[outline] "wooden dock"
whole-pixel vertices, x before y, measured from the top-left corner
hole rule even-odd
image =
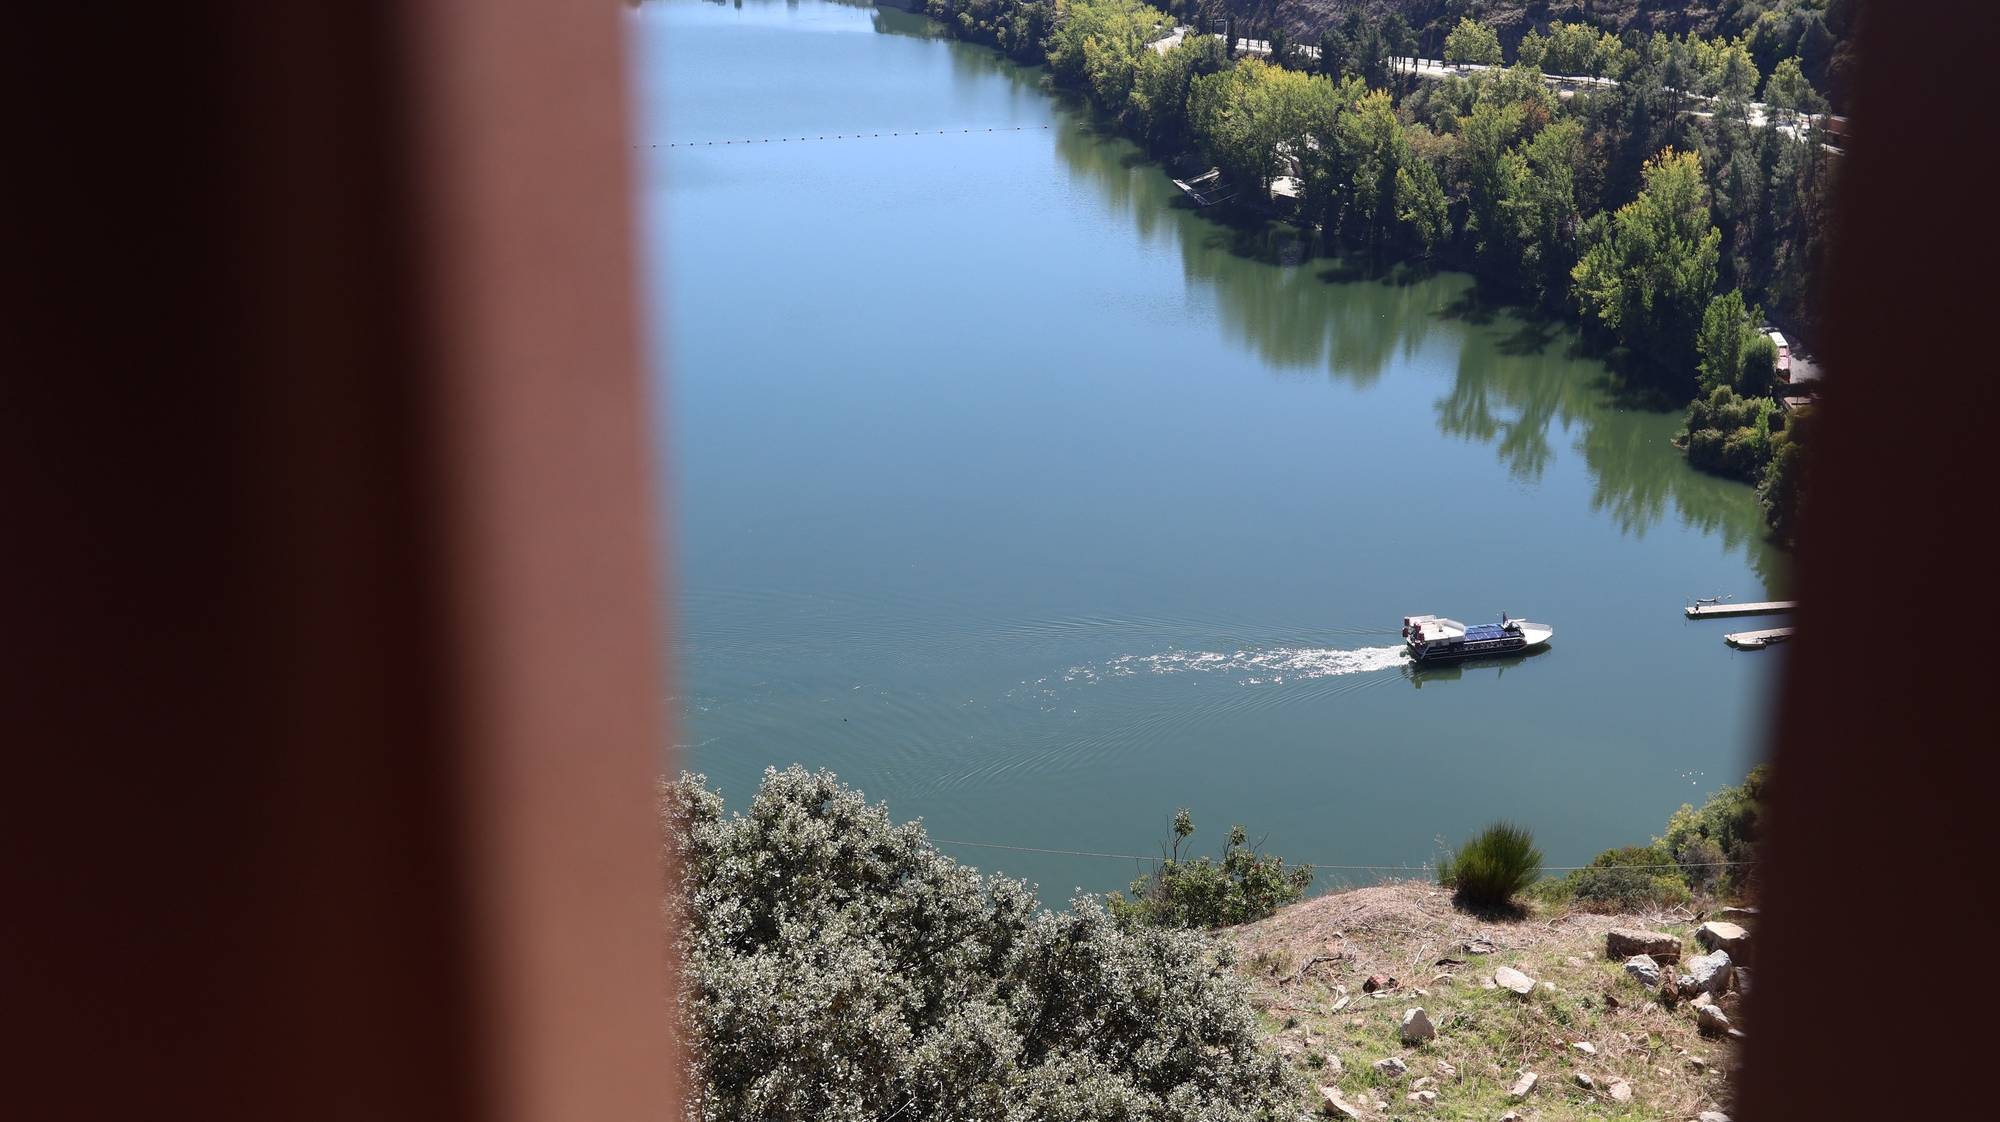
[[[1791,627],[1782,627],[1773,629],[1736,633],[1725,635],[1725,642],[1732,647],[1744,650],[1758,650],[1791,639],[1795,629]]]
[[[1693,604],[1685,608],[1685,615],[1690,619],[1728,617],[1773,614],[1796,610],[1797,601],[1775,601],[1771,602],[1722,603]]]

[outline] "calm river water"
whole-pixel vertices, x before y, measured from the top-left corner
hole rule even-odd
[[[664,1],[631,15],[667,516],[675,526],[681,764],[704,772],[739,806],[768,764],[822,765],[929,828],[957,857],[1037,881],[1046,900],[1124,886],[1133,861],[964,847],[963,842],[1129,854],[1154,852],[1176,806],[1188,806],[1208,847],[1239,821],[1288,858],[1355,866],[1410,866],[1497,816],[1531,825],[1554,864],[1648,837],[1676,806],[1740,778],[1757,757],[1777,656],[1731,653],[1718,624],[1682,620],[1687,596],[1763,597],[1782,578],[1748,488],[1690,472],[1668,441],[1678,417],[1612,408],[1603,366],[1575,355],[1572,333],[1481,305],[1464,275],[1382,281],[1305,254],[1285,229],[1230,230],[1188,210],[1161,170],[990,51],[939,38],[920,17],[832,3]],[[1412,675],[1394,649],[1402,615],[1429,611],[1481,622],[1504,610],[1555,626],[1552,649],[1511,665]],[[1322,875],[1319,887],[1372,876],[1359,869]]]

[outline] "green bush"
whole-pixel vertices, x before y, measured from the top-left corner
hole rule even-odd
[[[1181,851],[1194,829],[1189,810],[1177,810],[1166,854],[1153,871],[1134,880],[1129,888],[1132,898],[1113,892],[1107,901],[1113,915],[1127,927],[1209,928],[1247,923],[1269,916],[1279,907],[1301,899],[1314,874],[1310,865],[1287,868],[1281,857],[1264,856],[1248,845],[1244,827],[1234,825],[1219,863],[1205,856],[1189,861]]]
[[[1629,846],[1606,851],[1596,857],[1589,868],[1573,871],[1566,879],[1568,902],[1586,911],[1607,912],[1626,912],[1682,904],[1690,898],[1688,888],[1681,880],[1673,860],[1664,847],[1656,844],[1651,846]]]
[[[1665,834],[1657,842],[1681,867],[1682,879],[1690,886],[1729,896],[1740,894],[1748,887],[1748,864],[1724,865],[1720,862],[1748,863],[1754,860],[1759,820],[1768,777],[1765,767],[1752,769],[1742,785],[1720,788],[1698,809],[1685,804],[1669,818]]]
[[[1196,934],[1158,929],[1125,930],[1089,896],[1059,914],[1042,910],[1024,882],[981,874],[935,851],[918,823],[892,824],[886,810],[823,772],[769,771],[746,812],[730,814],[700,776],[685,776],[662,793],[667,841],[680,858],[671,888],[683,914],[681,1015],[698,1058],[688,1119],[993,1119],[1002,1122],[1076,1122],[1116,1118],[1184,1122],[1243,1122],[1272,1117],[1294,1100],[1281,1062],[1258,1051],[1258,1028],[1225,949]]]
[[[1461,845],[1456,854],[1440,862],[1438,877],[1441,885],[1453,888],[1458,901],[1474,907],[1498,908],[1507,906],[1514,895],[1524,890],[1537,880],[1544,856],[1534,844],[1531,831],[1502,821],[1490,826],[1477,836]]]

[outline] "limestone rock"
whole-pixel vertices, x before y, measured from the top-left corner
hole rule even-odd
[[[1399,1078],[1407,1072],[1407,1064],[1398,1057],[1390,1057],[1374,1063],[1373,1067],[1378,1071],[1389,1076]]]
[[[1365,1119],[1366,1115],[1357,1107],[1343,1099],[1335,1087],[1323,1086],[1319,1088],[1324,1101],[1323,1106],[1325,1113],[1334,1116],[1358,1121]]]
[[[1322,1075],[1328,1077],[1337,1077],[1344,1073],[1344,1065],[1339,1055],[1329,1052],[1324,1054],[1324,1061],[1321,1070]]]
[[[1623,1080],[1615,1080],[1609,1085],[1608,1092],[1613,1100],[1620,1103],[1626,1103],[1631,1101],[1633,1093],[1630,1084]]]
[[[1405,1011],[1401,1024],[1401,1039],[1408,1044],[1416,1044],[1434,1039],[1438,1033],[1424,1009],[1416,1006]]]
[[[1510,1098],[1516,1100],[1523,1100],[1531,1094],[1538,1083],[1538,1075],[1531,1071],[1525,1071],[1517,1078],[1510,1087],[1508,1093]]]
[[[1595,1056],[1597,1051],[1593,1043],[1586,1041],[1578,1041],[1572,1043],[1572,1048],[1581,1054]]]
[[[1719,1111],[1704,1111],[1697,1115],[1697,1122],[1732,1122],[1731,1116]]]
[[[1728,1016],[1718,1007],[1711,1004],[1699,1007],[1696,1012],[1697,1028],[1705,1034],[1720,1035],[1728,1033],[1731,1028]]]
[[[1648,955],[1658,962],[1666,963],[1677,962],[1680,957],[1680,941],[1671,934],[1628,928],[1617,928],[1606,932],[1606,951],[1608,958],[1625,959],[1638,955]]]
[[[1587,1090],[1594,1090],[1596,1086],[1594,1079],[1588,1074],[1584,1072],[1576,1072],[1573,1077],[1577,1085]]]
[[[1727,951],[1717,951],[1690,959],[1687,964],[1687,978],[1692,978],[1694,988],[1713,994],[1720,994],[1729,988],[1733,965],[1732,959]],[[1682,989],[1687,989],[1685,977]]]
[[[1494,943],[1489,940],[1481,938],[1468,941],[1461,944],[1463,950],[1470,954],[1489,954],[1494,952],[1496,948]]]
[[[1519,1112],[1510,1110],[1501,1116],[1498,1122],[1522,1122],[1522,1117]]]
[[[1756,906],[1733,906],[1720,909],[1716,914],[1719,919],[1730,922],[1739,923],[1754,922],[1760,912]]]
[[[1425,1076],[1413,1080],[1410,1085],[1413,1090],[1424,1090],[1433,1086],[1436,1081],[1433,1077]]]
[[[1408,1101],[1427,1106],[1434,1104],[1437,1098],[1437,1092],[1429,1090],[1411,1092],[1405,1097]]]
[[[1500,967],[1494,972],[1493,979],[1498,986],[1522,996],[1529,996],[1533,991],[1536,984],[1535,980],[1510,967]]]
[[[1343,994],[1332,1004],[1329,1010],[1330,1014],[1338,1013],[1348,1005],[1351,999],[1349,995]]]
[[[1750,932],[1738,924],[1719,921],[1710,921],[1701,925],[1696,934],[1696,939],[1705,949],[1727,951],[1734,961],[1747,961],[1749,957]]]
[[[1624,970],[1648,988],[1657,987],[1661,981],[1661,969],[1656,960],[1644,953],[1627,958],[1624,963]]]

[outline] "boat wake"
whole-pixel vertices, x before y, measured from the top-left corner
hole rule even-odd
[[[1093,682],[1103,678],[1131,677],[1146,674],[1166,675],[1193,672],[1235,674],[1243,685],[1263,685],[1375,672],[1400,667],[1408,660],[1403,646],[1398,645],[1349,649],[1283,647],[1263,650],[1238,650],[1232,653],[1178,650],[1148,655],[1125,655],[1100,663],[1073,667],[1063,675],[1066,682]]]

